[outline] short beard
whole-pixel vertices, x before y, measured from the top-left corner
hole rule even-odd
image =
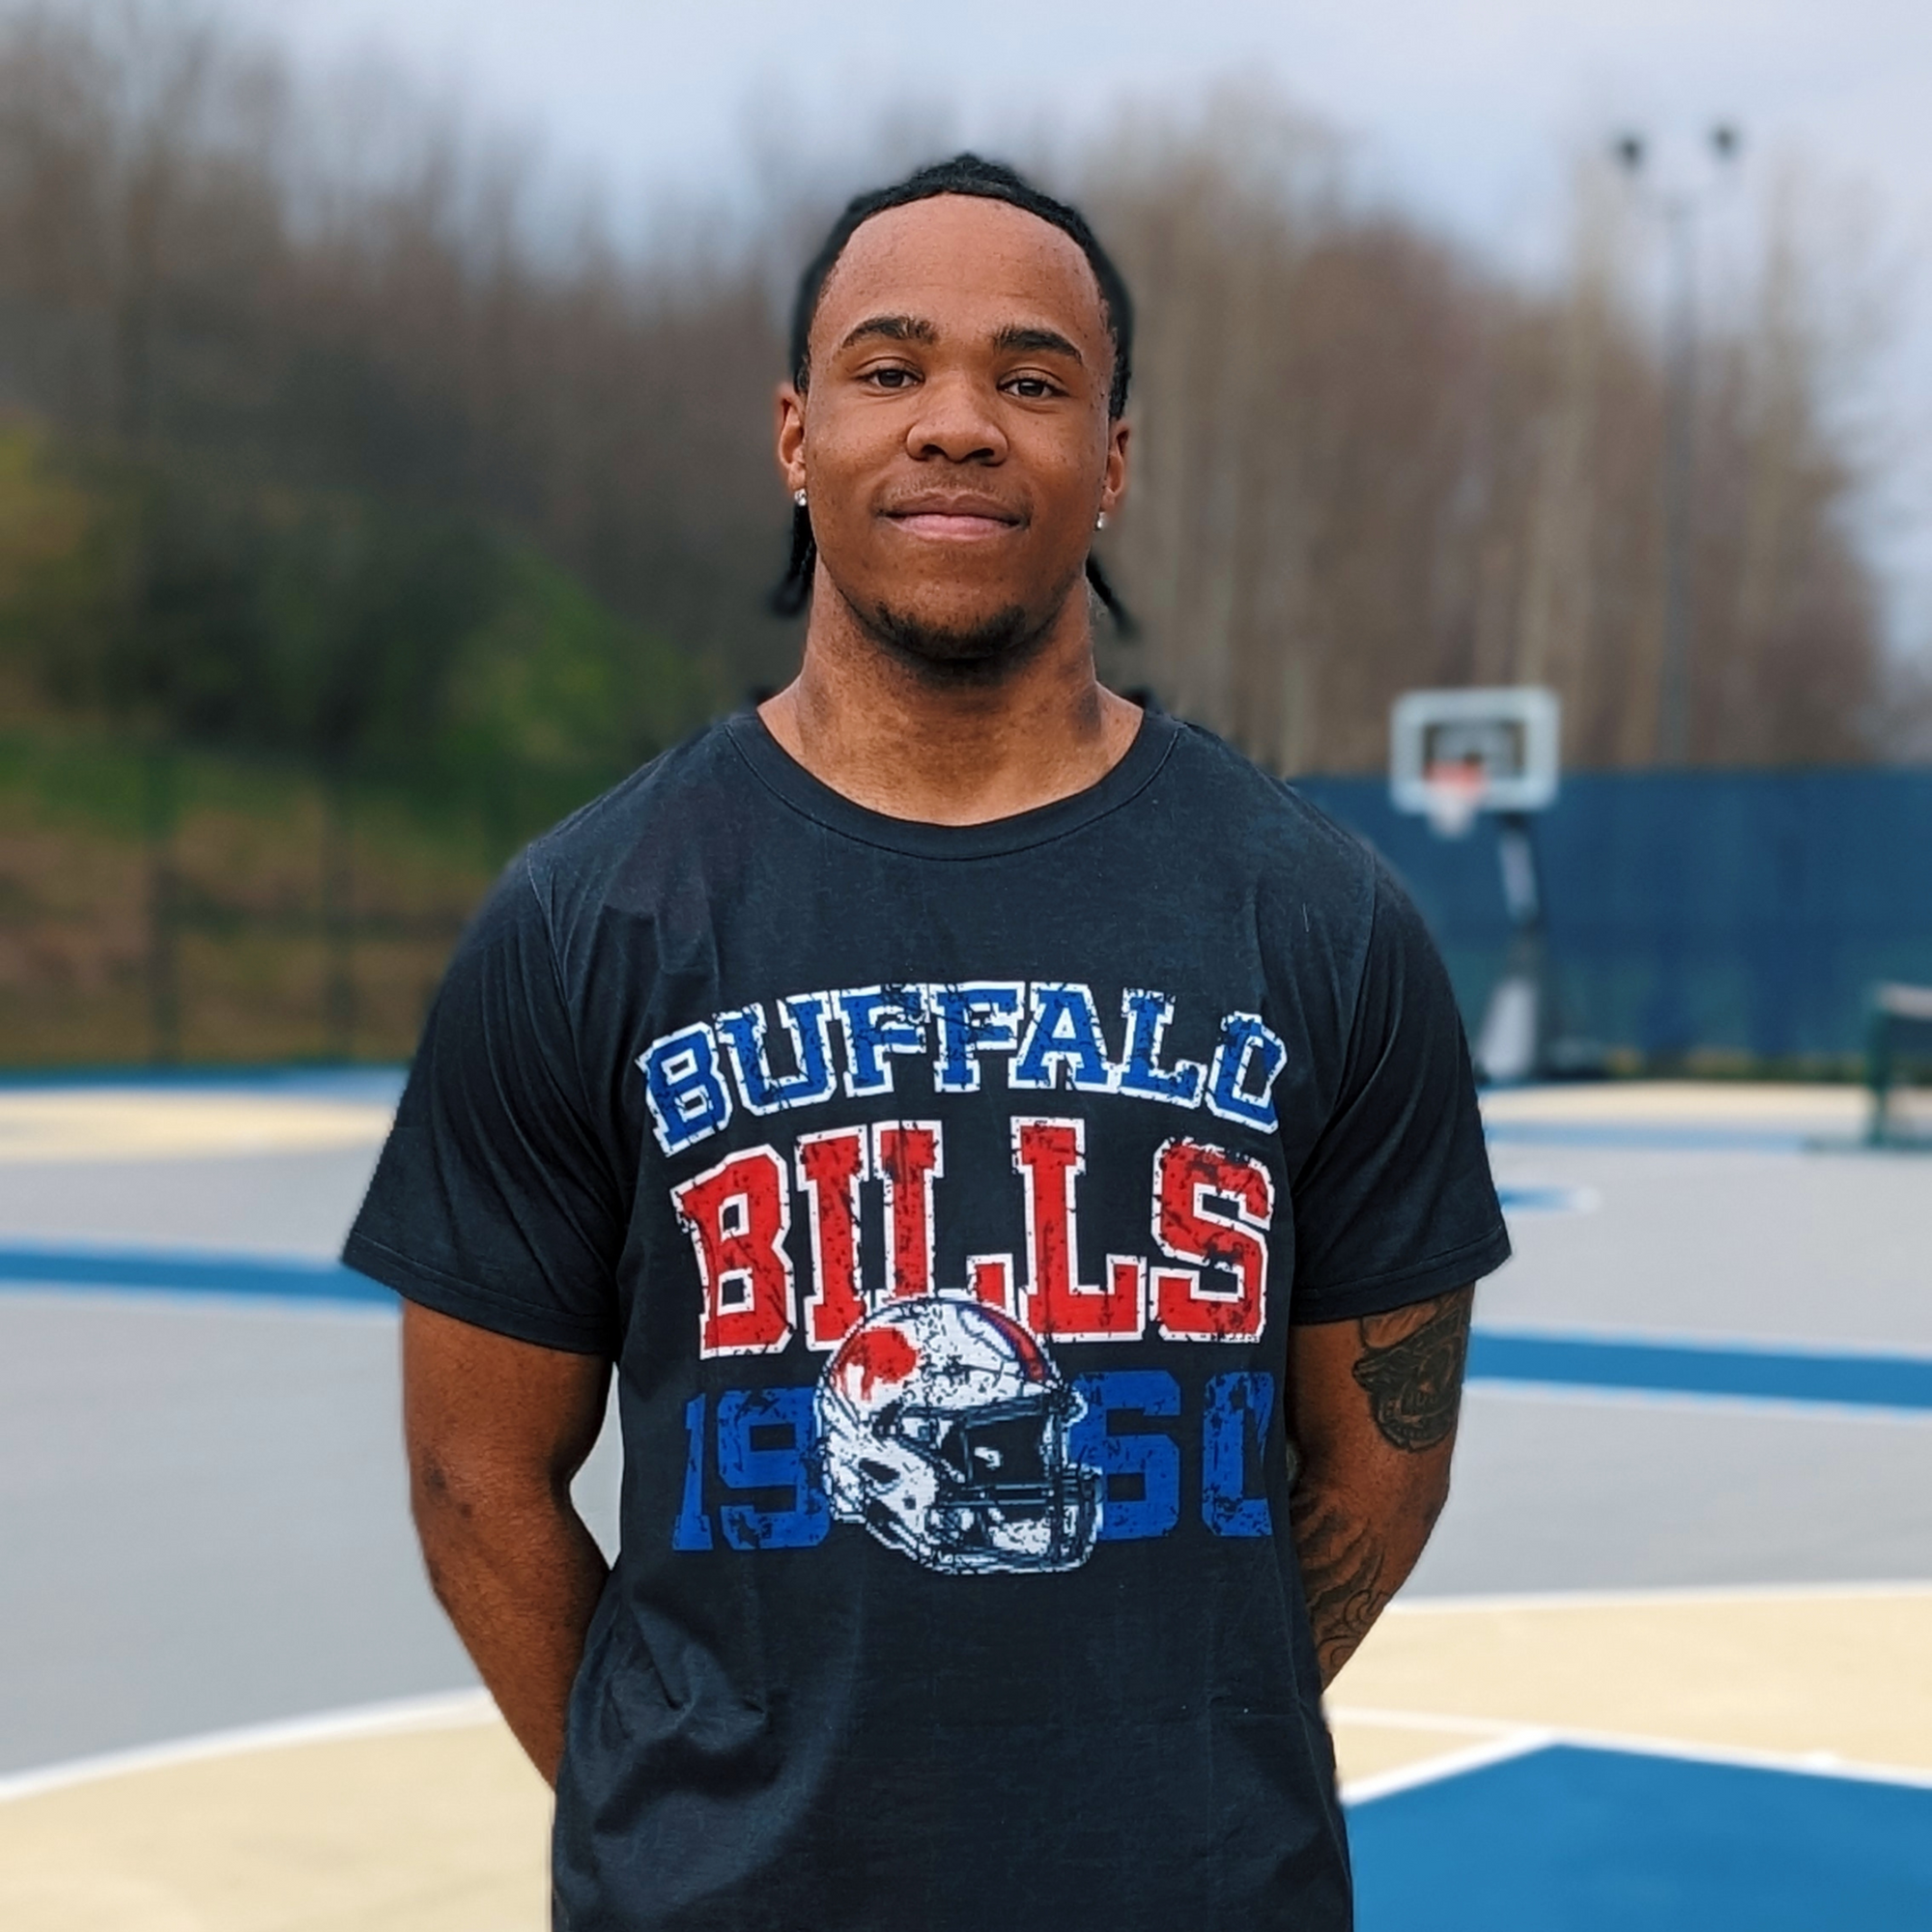
[[[1035,621],[1024,608],[1016,603],[966,627],[943,627],[879,604],[867,612],[851,607],[864,631],[923,683],[951,688],[998,685],[1029,663],[1042,647],[1052,623]]]

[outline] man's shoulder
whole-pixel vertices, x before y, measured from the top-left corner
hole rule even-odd
[[[1356,834],[1337,823],[1287,781],[1268,775],[1236,749],[1204,727],[1182,724],[1177,740],[1173,788],[1214,838],[1233,848],[1260,878],[1290,891],[1298,904],[1351,916],[1366,916],[1373,904],[1381,865],[1371,847]]]
[[[535,838],[526,853],[526,867],[539,896],[548,900],[596,891],[635,862],[639,853],[691,836],[693,829],[714,822],[719,804],[733,790],[743,792],[748,773],[732,744],[726,720],[706,725],[678,745],[659,754]]]

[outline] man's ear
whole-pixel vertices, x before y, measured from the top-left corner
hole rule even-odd
[[[1122,417],[1109,424],[1107,456],[1103,475],[1102,511],[1110,516],[1117,510],[1125,494],[1129,475],[1129,448],[1131,425]]]
[[[776,390],[776,452],[787,492],[793,495],[807,487],[803,453],[805,437],[805,397],[793,382],[784,382]]]

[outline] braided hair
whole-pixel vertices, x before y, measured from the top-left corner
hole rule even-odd
[[[961,195],[1006,202],[1059,228],[1080,247],[1095,276],[1114,354],[1108,407],[1111,420],[1124,412],[1130,383],[1133,324],[1132,302],[1123,279],[1079,211],[1044,193],[1009,166],[964,153],[923,167],[897,184],[863,193],[849,202],[801,276],[791,315],[789,350],[792,379],[802,393],[810,384],[809,335],[825,284],[854,232],[867,219],[887,210],[944,195]],[[789,563],[770,601],[774,611],[786,617],[800,613],[809,600],[817,553],[809,508],[801,504],[794,509]],[[1086,563],[1086,578],[1122,636],[1132,636],[1137,625],[1091,553]]]

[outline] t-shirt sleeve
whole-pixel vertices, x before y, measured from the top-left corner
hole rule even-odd
[[[464,938],[435,1001],[386,1146],[343,1253],[344,1263],[433,1309],[525,1341],[576,1352],[613,1353],[616,1338],[615,1264],[624,1233],[611,1157],[590,1118],[548,922],[526,856],[511,867]]]
[[[1344,1319],[1404,1306],[1473,1281],[1508,1259],[1510,1244],[1492,1179],[1464,1034],[1446,971],[1413,903],[1377,861],[1371,928],[1342,1078],[1332,1112],[1293,1184],[1296,1241],[1293,1320],[1306,1322]]]

